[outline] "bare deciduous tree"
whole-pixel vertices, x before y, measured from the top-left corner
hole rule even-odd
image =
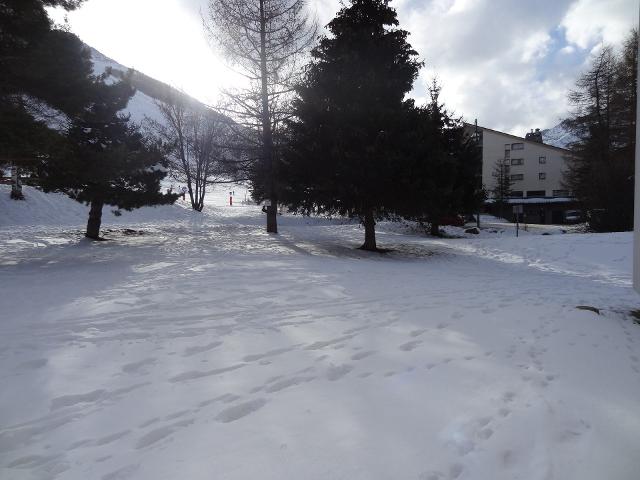
[[[229,132],[229,122],[223,116],[212,110],[189,104],[187,100],[177,95],[172,95],[163,102],[156,102],[165,122],[149,120],[152,129],[166,149],[169,162],[169,176],[186,185],[192,208],[197,211],[202,211],[206,194],[216,183],[226,183],[229,179],[227,164],[228,155],[224,146]]]
[[[267,232],[277,233],[277,204],[276,163],[278,144],[277,133],[283,122],[290,115],[289,100],[300,71],[299,64],[316,37],[316,22],[308,19],[304,0],[210,0],[208,15],[204,22],[206,30],[214,44],[220,48],[232,67],[247,80],[246,87],[226,91],[228,102],[225,112],[235,120],[236,137],[243,141],[245,158],[250,160],[254,182],[254,197],[270,200],[267,209]]]

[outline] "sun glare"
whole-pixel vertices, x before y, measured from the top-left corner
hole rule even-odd
[[[179,2],[171,0],[89,0],[78,10],[66,14],[70,29],[86,43],[122,64],[164,81],[211,105],[217,101],[220,89],[238,83],[238,76],[229,70],[208,44],[200,18],[187,12]],[[51,10],[51,16],[58,23],[63,23],[65,14],[58,10]]]

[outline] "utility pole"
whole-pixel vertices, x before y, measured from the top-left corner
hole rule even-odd
[[[635,169],[634,214],[633,259],[633,286],[636,292],[640,293],[640,123],[639,119],[640,107],[640,84],[638,84],[636,93],[637,97],[636,110],[636,136],[635,159]],[[640,73],[640,62],[638,65],[638,73]],[[639,19],[640,17],[640,7],[639,9]],[[640,54],[640,45],[638,51]]]
[[[476,148],[481,148],[480,141],[477,117],[475,120],[474,138],[476,143]],[[480,166],[480,171],[478,175],[479,184],[479,188],[478,192],[482,192],[482,170],[483,166],[481,157]],[[476,218],[477,228],[480,229],[480,215],[482,207],[479,200]],[[481,152],[482,157],[482,149]]]

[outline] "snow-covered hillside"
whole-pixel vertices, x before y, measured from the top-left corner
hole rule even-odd
[[[130,100],[125,112],[131,115],[131,119],[138,124],[142,123],[146,117],[161,123],[165,121],[164,120],[156,104],[156,103],[162,96],[170,93],[177,96],[183,96],[188,102],[201,108],[207,108],[204,104],[170,86],[134,70],[132,81],[137,90],[133,97]],[[106,56],[92,47],[87,46],[91,53],[91,57],[94,67],[94,74],[100,75],[106,72],[110,73],[107,78],[107,82],[111,81],[114,82],[119,80],[129,69],[129,68]]]
[[[119,228],[108,242],[88,242],[76,230],[44,221],[68,215],[62,197],[36,199],[40,225],[21,226],[20,220],[0,230],[0,478],[15,480],[215,479],[484,480],[638,480],[638,438],[640,434],[640,327],[625,313],[639,304],[631,285],[631,233],[533,235],[433,240],[379,224],[379,245],[394,249],[384,256],[356,250],[364,235],[358,223],[281,215],[279,236],[264,234],[264,215],[258,206],[227,206],[227,192],[221,188],[202,214],[193,214],[180,206],[159,208],[157,218],[144,209],[128,219],[142,234],[128,235]],[[30,204],[0,204],[0,220],[6,212]],[[575,307],[594,306],[598,313]]]
[[[131,115],[131,120],[139,124],[143,122],[146,117],[159,122],[163,122],[163,118],[156,104],[157,100],[144,93],[138,89],[127,105],[125,112]],[[99,75],[104,73],[109,69],[125,73],[130,69],[109,58],[90,46],[91,57],[94,67],[94,74]],[[112,74],[108,76],[107,81],[117,81],[119,78]]]
[[[543,143],[562,148],[567,148],[574,142],[578,140],[576,136],[565,127],[562,122],[552,128],[543,130],[542,129]]]
[[[81,227],[87,223],[89,209],[87,205],[75,201],[61,193],[46,193],[29,186],[23,186],[24,201],[15,201],[10,198],[11,186],[0,184],[0,228],[25,226],[34,227]],[[115,207],[105,206],[103,210],[103,228],[110,228],[111,226],[145,224],[149,222],[166,221],[184,221],[200,218],[200,214],[192,211],[187,195],[186,200],[179,199],[174,205],[164,205],[139,208],[129,212],[120,209],[119,215],[114,215]],[[237,204],[250,197],[247,188],[241,185],[211,187],[207,199],[207,209],[214,210],[227,206],[229,202],[229,189],[233,188]]]

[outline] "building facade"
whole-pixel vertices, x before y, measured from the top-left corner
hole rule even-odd
[[[542,136],[539,130],[527,134],[524,138],[483,127],[467,124],[469,134],[477,134],[479,143],[482,149],[482,183],[489,196],[489,203],[491,203],[491,193],[496,185],[496,170],[501,169],[503,174],[511,179],[511,193],[508,203],[523,205],[525,215],[531,223],[564,223],[567,210],[576,209],[576,203],[571,194],[563,185],[563,177],[571,151],[542,143]]]

